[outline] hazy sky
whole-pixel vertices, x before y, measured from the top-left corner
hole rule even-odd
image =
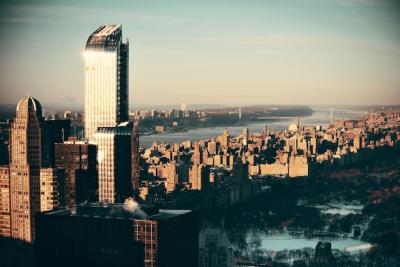
[[[7,1],[12,3],[0,3],[0,103],[15,103],[28,92],[44,103],[54,103],[63,102],[67,105],[83,104],[83,63],[82,52],[88,36],[102,24],[122,24],[124,38],[130,38],[130,104],[147,105],[172,104],[178,103],[265,104],[400,104],[400,7],[395,0],[323,0],[305,1],[301,0],[185,1],[78,1]]]

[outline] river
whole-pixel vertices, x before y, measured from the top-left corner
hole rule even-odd
[[[179,143],[188,140],[194,141],[203,140],[216,137],[222,134],[225,128],[227,128],[231,136],[236,136],[242,133],[243,128],[248,128],[251,133],[260,133],[267,123],[268,129],[278,131],[287,129],[289,124],[297,123],[297,118],[283,118],[280,120],[266,120],[262,122],[252,123],[245,125],[241,125],[209,127],[190,129],[184,132],[175,132],[149,135],[140,137],[140,143],[141,147],[148,147],[155,141],[158,143],[170,143],[168,144]],[[319,125],[324,126],[329,124],[331,115],[330,108],[312,107],[314,111],[312,116],[300,118],[300,125],[311,126]],[[334,114],[333,112],[334,119],[359,119],[366,112],[364,111],[347,109],[334,109]]]

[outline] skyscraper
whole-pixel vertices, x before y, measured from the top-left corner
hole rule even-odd
[[[125,43],[122,42],[122,25],[103,25],[90,35],[87,41],[85,51],[83,55],[85,62],[85,92],[84,123],[85,137],[90,140],[92,139],[94,134],[98,127],[111,127],[121,122],[128,120],[128,101],[129,97],[128,76],[128,71],[129,65],[128,61],[129,45],[128,41]]]
[[[15,119],[12,123],[11,132],[10,183],[11,209],[11,237],[29,242],[33,242],[34,238],[35,221],[34,218],[35,213],[40,211],[40,178],[41,156],[41,139],[42,131],[41,126],[43,121],[42,114],[42,109],[39,101],[29,96],[22,99],[17,106]]]
[[[68,141],[55,144],[55,163],[56,167],[63,168],[65,171],[64,194],[64,199],[60,199],[60,204],[69,206],[87,200],[92,201],[97,200],[97,196],[96,192],[98,187],[97,176],[97,146],[84,141]]]
[[[71,121],[67,119],[68,120],[44,120],[43,122],[42,133],[41,137],[42,141],[41,151],[42,157],[41,162],[41,166],[46,168],[55,166],[55,143],[59,143],[68,140],[71,131],[70,128]]]
[[[115,127],[99,127],[95,133],[94,138],[98,146],[98,155],[99,201],[111,203],[118,202],[123,202],[125,198],[131,196],[133,187],[132,182],[132,135],[133,128],[132,123],[124,122]]]
[[[242,141],[244,146],[248,145],[249,135],[249,130],[250,129],[247,128],[243,129],[242,138],[243,138]]]

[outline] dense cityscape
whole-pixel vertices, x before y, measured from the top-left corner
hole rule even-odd
[[[324,106],[324,117],[314,124],[315,108],[307,105],[238,105],[232,104],[201,107],[183,102],[170,108],[140,107],[130,104],[130,59],[133,46],[123,33],[122,24],[106,24],[100,26],[84,40],[83,62],[84,88],[83,110],[61,107],[50,108],[32,92],[18,96],[20,100],[11,107],[0,106],[0,266],[135,266],[154,267],[189,266],[212,267],[249,266],[294,266],[298,267],[347,266],[400,266],[400,105],[375,105],[357,106],[351,118],[335,114],[335,108]],[[190,131],[215,129],[223,129],[213,137],[214,132],[192,137]],[[184,136],[176,142],[163,141],[167,134]],[[261,131],[254,131],[251,125],[263,125]],[[276,127],[277,122],[286,127]]]

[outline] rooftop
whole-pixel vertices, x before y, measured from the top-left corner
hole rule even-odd
[[[22,111],[27,112],[31,111],[36,112],[36,113],[38,117],[42,117],[42,108],[40,102],[36,99],[28,95],[28,96],[21,99],[17,105],[16,111]]]
[[[91,48],[104,48],[102,49],[110,48],[114,48],[118,46],[121,42],[122,36],[122,25],[104,25],[102,26],[101,26],[89,36],[89,37],[86,44],[86,49]]]
[[[86,203],[79,204],[75,206],[44,212],[44,214],[55,216],[69,216],[88,217],[97,218],[120,219],[132,219],[143,220],[143,219],[155,221],[167,220],[185,214],[192,212],[189,210],[172,210],[160,209],[152,208],[140,205],[138,211],[129,211],[124,208],[124,204],[106,204],[97,202],[93,203],[84,202]]]

